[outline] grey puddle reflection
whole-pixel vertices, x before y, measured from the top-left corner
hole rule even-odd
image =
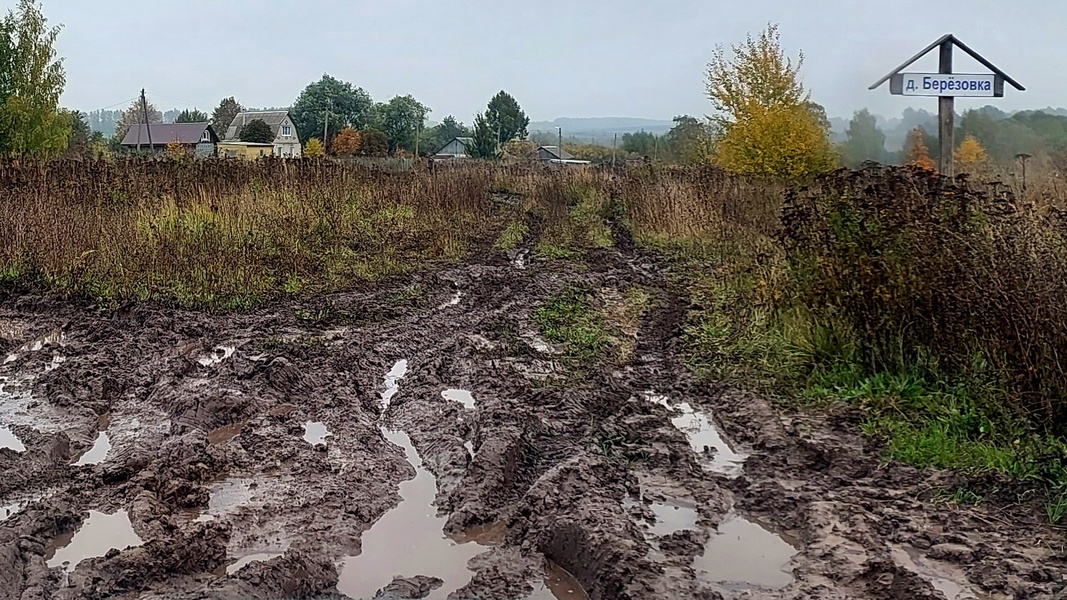
[[[930,566],[921,551],[914,548],[892,545],[890,549],[891,556],[897,564],[920,576],[927,581],[948,600],[976,600],[983,597],[976,594],[966,585],[967,576],[963,571],[954,565],[941,564],[935,569]],[[945,577],[953,574],[953,578]]]
[[[779,536],[736,514],[729,514],[706,544],[704,554],[695,559],[693,566],[699,577],[709,582],[720,584],[729,591],[741,591],[754,586],[771,589],[779,589],[792,583],[795,579],[787,570],[787,565],[797,551]]]
[[[650,529],[651,533],[658,536],[666,536],[678,531],[689,530],[699,530],[697,524],[698,514],[695,508],[670,502],[666,503],[652,503],[651,508],[657,520]]]
[[[0,426],[0,448],[7,448],[21,453],[26,451],[26,448],[20,439],[6,426]]]
[[[402,502],[383,516],[361,537],[360,555],[344,557],[337,588],[341,593],[356,599],[370,599],[397,576],[425,575],[440,578],[445,582],[426,597],[432,600],[443,600],[451,593],[467,585],[473,576],[467,565],[472,558],[502,541],[506,530],[504,523],[495,523],[474,528],[452,539],[442,533],[447,519],[438,516],[434,503],[437,491],[436,479],[427,469],[407,433],[379,425],[385,439],[403,449],[406,459],[416,470],[416,478],[400,483],[399,490]],[[551,586],[581,591],[581,587],[559,568],[555,575],[547,574],[542,587],[548,587],[552,598],[587,598],[583,591],[578,595],[556,595]],[[407,361],[399,361],[386,376],[382,396],[383,410],[398,391],[398,382],[407,372]],[[466,403],[465,398],[471,395],[457,397],[446,392],[444,397]],[[470,409],[475,403],[470,396]]]
[[[400,483],[399,490],[401,501],[399,505],[385,514],[362,536],[360,555],[344,557],[337,587],[341,593],[356,599],[371,598],[397,576],[423,575],[441,578],[445,583],[427,597],[431,599],[444,599],[452,592],[468,584],[473,574],[466,568],[469,560],[488,548],[476,542],[460,543],[445,536],[443,530],[446,519],[437,517],[437,511],[434,505],[437,489],[435,477],[427,470],[407,434],[381,425],[380,430],[387,440],[404,450],[405,458],[416,470],[416,478]],[[398,391],[398,382],[407,372],[407,361],[398,361],[386,376],[382,396],[383,410]]]
[[[747,455],[734,450],[721,435],[710,416],[693,408],[689,402],[673,402],[666,396],[648,392],[645,397],[649,401],[666,407],[678,415],[671,418],[672,424],[686,435],[693,451],[702,457],[706,457],[706,449],[711,448],[714,452],[710,459],[704,461],[704,465],[708,470],[734,478],[741,474]]]
[[[442,397],[447,400],[459,402],[467,409],[475,409],[475,400],[472,393],[470,391],[457,389],[449,389],[442,392]]]
[[[538,585],[534,585],[534,592],[526,598],[529,600],[589,600],[589,597],[580,584],[571,574],[556,564],[549,561],[546,570],[544,581]]]
[[[197,362],[204,367],[208,367],[219,364],[231,357],[236,351],[236,347],[232,346],[217,346],[208,355],[198,358]]]
[[[107,433],[110,422],[108,417],[105,415],[99,417],[99,426],[100,430],[96,439],[92,447],[77,460],[72,464],[76,466],[96,465],[105,461],[112,447],[110,439]]]
[[[121,550],[142,545],[142,540],[134,531],[127,512],[122,509],[111,516],[97,511],[89,511],[90,515],[78,530],[55,538],[46,548],[46,561],[50,568],[63,567],[65,574],[73,571],[80,562],[91,558],[102,557],[113,549]]]
[[[331,436],[324,423],[320,422],[308,422],[304,424],[305,432],[303,438],[305,441],[312,445],[325,444],[327,436]]]

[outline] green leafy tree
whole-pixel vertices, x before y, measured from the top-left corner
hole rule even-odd
[[[350,83],[339,80],[327,74],[319,81],[308,85],[297,99],[290,113],[301,139],[309,139],[314,136],[322,136],[326,124],[327,114],[329,114],[328,139],[322,141],[328,146],[329,140],[347,126],[359,129],[368,127],[373,116],[374,104],[369,94],[362,89],[355,87]]]
[[[530,121],[514,97],[504,91],[500,91],[489,102],[485,115],[485,119],[491,131],[498,135],[499,145],[514,139],[525,140],[528,136],[528,126]]]
[[[472,142],[468,144],[466,149],[469,156],[473,158],[480,158],[484,159],[498,156],[500,146],[498,145],[497,131],[491,127],[486,115],[478,114],[474,120],[474,127],[472,135]]]
[[[430,130],[427,136],[428,149],[429,153],[441,148],[453,139],[459,137],[471,137],[471,130],[462,123],[457,121],[453,116],[449,115],[444,118],[441,123]]]
[[[207,114],[194,108],[192,111],[187,109],[178,114],[174,122],[177,123],[200,123],[209,122],[210,120]],[[219,133],[219,130],[215,129],[216,133]],[[224,135],[225,131],[220,132]]]
[[[703,164],[708,162],[714,151],[714,138],[712,128],[707,122],[688,115],[683,115],[673,118],[674,126],[666,135],[663,140],[674,160],[682,164]]]
[[[393,97],[388,103],[380,105],[378,109],[381,129],[388,139],[389,152],[394,153],[398,150],[402,149],[413,153],[416,145],[416,136],[422,130],[425,117],[431,110],[410,95]],[[432,148],[420,147],[420,151],[432,152]]]
[[[64,111],[66,116],[71,124],[71,129],[67,144],[67,153],[78,156],[88,156],[91,152],[94,136],[89,124],[86,114],[78,111]]]
[[[224,138],[227,134],[228,129],[235,119],[245,108],[233,97],[229,97],[221,100],[219,106],[215,108],[210,119],[212,127],[219,136]]]
[[[846,132],[847,137],[842,149],[842,153],[845,164],[855,167],[866,161],[885,162],[886,158],[885,141],[886,137],[877,124],[877,119],[866,109],[854,113]]]
[[[257,143],[273,143],[275,136],[269,125],[261,119],[255,119],[250,121],[242,127],[239,133],[239,137],[242,142]]]
[[[1,154],[5,155],[45,157],[66,151],[72,127],[71,114],[60,111],[58,103],[65,85],[65,73],[61,59],[57,59],[54,45],[60,31],[59,27],[49,27],[39,4],[34,0],[19,0],[17,8],[7,14],[0,32],[0,67],[4,72],[0,76],[0,97],[4,101],[0,108]]]
[[[140,100],[135,100],[122,114],[116,127],[115,137],[120,143],[133,126],[145,123],[145,111]],[[148,124],[159,124],[163,122],[163,114],[151,102],[147,102]],[[145,139],[143,143],[147,144],[149,140]]]
[[[362,155],[379,157],[388,155],[389,151],[389,140],[385,133],[375,129],[367,129],[360,132],[361,146],[360,150]]]
[[[656,135],[645,131],[641,131],[634,133],[625,133],[621,139],[621,148],[624,152],[650,157],[657,156],[659,149],[659,141]]]

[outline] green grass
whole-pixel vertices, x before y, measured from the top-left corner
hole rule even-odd
[[[536,310],[535,320],[543,333],[549,340],[562,343],[568,358],[574,361],[586,362],[598,359],[609,345],[609,334],[602,315],[593,305],[594,296],[592,291],[581,287],[569,287],[550,297]]]
[[[561,243],[545,239],[541,239],[535,247],[535,254],[540,258],[556,260],[565,260],[573,258],[578,254],[576,251]]]
[[[495,243],[495,247],[500,250],[511,250],[519,247],[524,243],[529,232],[529,227],[525,222],[516,220],[510,223],[507,227],[501,234]]]

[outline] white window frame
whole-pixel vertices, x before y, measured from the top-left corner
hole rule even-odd
[[[290,137],[292,136],[292,132],[291,125],[285,124],[282,127],[282,136],[285,137]]]

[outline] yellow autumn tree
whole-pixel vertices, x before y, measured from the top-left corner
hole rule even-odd
[[[712,118],[721,134],[715,145],[712,158],[720,166],[740,173],[796,179],[805,179],[836,166],[836,155],[827,130],[814,110],[799,74],[804,54],[799,54],[796,63],[783,52],[777,24],[770,24],[757,37],[749,36],[743,44],[731,46],[729,53],[722,45],[717,47],[706,73],[706,92],[717,112]]]
[[[325,148],[322,142],[317,138],[311,138],[307,143],[304,150],[304,156],[311,158],[322,158],[325,154]]]
[[[923,128],[917,127],[908,133],[905,144],[904,157],[905,164],[916,166],[926,170],[933,171],[937,169],[936,164],[930,156],[925,139]]]
[[[983,166],[988,162],[988,155],[981,143],[972,135],[968,134],[954,153],[954,159],[957,165],[963,169],[968,170]]]

